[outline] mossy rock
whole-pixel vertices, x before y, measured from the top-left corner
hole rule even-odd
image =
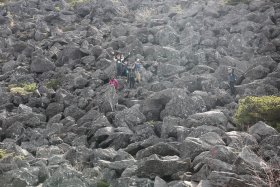
[[[261,97],[249,96],[242,99],[239,101],[239,105],[234,117],[234,120],[239,127],[242,128],[246,125],[252,125],[259,121],[265,121],[266,123],[274,128],[280,132],[280,97],[274,96],[263,96]]]

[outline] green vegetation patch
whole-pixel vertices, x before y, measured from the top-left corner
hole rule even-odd
[[[46,83],[46,86],[47,88],[56,90],[60,87],[61,83],[62,82],[57,79],[52,79],[50,80]]]
[[[234,119],[238,126],[242,128],[246,125],[251,125],[259,121],[263,121],[265,122],[276,129],[280,132],[280,97],[274,96],[263,96],[261,97],[249,96],[239,101],[239,105],[234,117]]]
[[[25,95],[33,93],[37,88],[37,84],[35,83],[24,83],[26,84],[22,84],[18,85],[14,84],[8,86],[9,91],[14,94]]]
[[[240,3],[249,4],[251,0],[224,0],[225,2],[225,4],[232,5],[236,5]]]
[[[67,0],[67,1],[71,7],[74,7],[82,3],[85,3],[91,1],[89,0]]]
[[[5,150],[1,149],[0,150],[0,159],[2,159],[7,156],[8,156],[8,154]]]
[[[107,181],[103,180],[101,180],[97,182],[97,187],[109,187],[110,185]]]

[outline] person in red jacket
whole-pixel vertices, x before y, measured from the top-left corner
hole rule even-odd
[[[109,82],[110,85],[114,86],[115,90],[118,91],[119,84],[117,78],[116,80],[114,76],[113,75]]]

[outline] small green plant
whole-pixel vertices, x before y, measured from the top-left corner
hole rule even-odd
[[[97,187],[108,187],[111,185],[105,180],[101,180],[97,182]]]
[[[147,121],[147,124],[153,126],[156,124],[156,121],[152,120],[151,121]]]
[[[236,5],[240,3],[249,4],[251,0],[224,0],[224,3],[228,5]]]
[[[49,80],[46,84],[46,86],[47,88],[56,90],[60,87],[61,83],[58,79],[53,79]]]
[[[58,6],[55,6],[54,8],[56,12],[60,12],[61,10],[60,6],[56,5]]]
[[[24,83],[26,84],[15,85],[17,84],[12,84],[8,86],[9,91],[14,94],[25,95],[33,93],[37,88],[37,84],[35,83]]]
[[[82,3],[85,3],[91,1],[89,0],[67,0],[67,1],[71,7],[74,7]]]
[[[135,19],[138,21],[147,21],[151,19],[151,17],[155,15],[156,14],[156,10],[153,8],[140,8],[142,9],[138,9],[135,14]]]
[[[174,12],[178,14],[182,14],[183,12],[182,6],[180,5],[176,5],[172,7],[169,9],[173,12]]]
[[[264,121],[271,126],[280,131],[280,97],[274,96],[265,96],[259,97],[249,96],[239,101],[239,105],[234,117],[234,120],[236,123],[240,128],[244,128],[244,125],[251,125],[259,121]]]
[[[6,151],[2,149],[0,149],[0,159],[2,159],[8,155]]]

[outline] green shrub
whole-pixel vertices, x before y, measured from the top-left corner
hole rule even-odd
[[[74,7],[81,3],[89,2],[91,0],[67,0],[67,1],[71,7]]]
[[[234,120],[238,126],[242,128],[246,125],[251,125],[259,121],[263,121],[270,125],[279,131],[280,131],[280,97],[274,96],[265,96],[259,97],[249,96],[239,101],[239,105],[234,117]]]
[[[46,86],[47,88],[56,90],[60,87],[61,83],[58,79],[53,79],[49,80],[46,84]]]
[[[7,156],[7,152],[5,150],[1,149],[0,150],[0,159],[1,159]]]
[[[103,180],[101,180],[97,182],[97,187],[109,187],[110,185],[107,181]]]
[[[249,4],[251,0],[224,0],[225,2],[225,4],[232,5],[236,5],[240,3]]]
[[[17,84],[12,84],[8,86],[8,88],[11,93],[16,94],[25,95],[33,93],[37,88],[37,84],[35,83],[24,83],[26,84],[15,85]]]

